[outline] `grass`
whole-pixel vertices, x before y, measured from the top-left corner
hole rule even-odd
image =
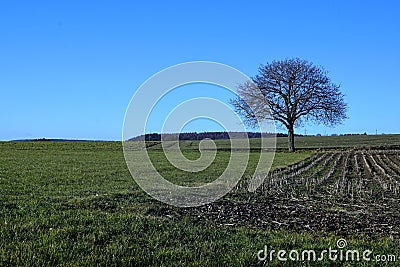
[[[229,162],[230,156],[230,152],[224,151],[219,151],[214,161],[208,168],[203,171],[192,173],[180,170],[169,163],[162,151],[154,150],[150,153],[150,157],[154,165],[166,179],[176,184],[190,186],[199,185],[210,182],[214,180],[224,172]],[[271,170],[298,162],[312,155],[313,151],[299,151],[295,153],[281,152],[275,154],[273,164]],[[259,152],[252,152],[249,156],[249,161],[244,176],[248,176],[253,174],[259,159]],[[193,160],[198,158],[200,154],[200,151],[188,149],[183,154],[188,158]],[[246,153],[240,151],[234,153]]]
[[[177,216],[173,214],[181,209],[167,206],[152,199],[137,186],[131,177],[125,163],[120,142],[72,143],[32,142],[23,143],[1,142],[0,150],[0,266],[91,266],[95,265],[108,266],[124,265],[157,266],[250,266],[263,264],[257,260],[257,252],[267,245],[276,249],[327,249],[334,244],[339,237],[335,233],[287,230],[275,230],[244,226],[235,226],[210,220],[199,220],[190,215]],[[399,239],[387,237],[378,238],[361,235],[348,235],[346,239],[351,249],[361,248],[373,250],[375,254],[399,254]],[[276,153],[273,168],[289,165],[310,156],[313,152],[308,150],[291,154],[284,152]],[[187,176],[181,183],[188,183],[201,181],[206,182],[210,174],[217,172],[224,164],[218,164],[195,178]],[[267,263],[272,266],[292,266],[293,262],[283,263],[275,260]],[[302,265],[325,266],[333,263],[328,261],[314,263],[305,261]],[[383,138],[374,142],[396,144],[397,136],[387,140]],[[251,155],[248,172],[253,168],[257,154],[256,150]],[[196,158],[196,152],[191,150],[195,144],[186,147],[187,153]],[[155,158],[162,157],[154,146],[152,154]],[[336,144],[344,144],[335,140],[330,143],[325,141],[327,147]],[[218,158],[223,162],[229,157],[225,154]],[[166,168],[165,173],[170,173],[176,170]],[[342,266],[345,262],[337,262],[336,266]],[[165,165],[165,161],[159,160],[160,165]],[[358,141],[346,143],[351,146]],[[230,201],[229,195],[224,201]],[[311,143],[309,147],[317,147]]]

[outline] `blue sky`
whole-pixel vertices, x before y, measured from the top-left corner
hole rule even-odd
[[[349,107],[349,119],[342,125],[332,128],[313,126],[297,129],[299,133],[358,133],[400,133],[399,115],[400,111],[400,18],[398,14],[400,3],[396,1],[135,1],[0,1],[0,140],[28,138],[60,138],[120,140],[125,110],[136,89],[153,74],[167,67],[184,62],[197,60],[214,61],[230,65],[250,76],[256,75],[259,65],[272,60],[299,57],[325,67],[333,81],[341,85]],[[213,130],[212,126],[196,122],[187,130]]]

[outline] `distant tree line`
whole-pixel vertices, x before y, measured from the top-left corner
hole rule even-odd
[[[261,138],[261,137],[265,138],[272,137],[287,137],[287,134],[279,133],[271,133],[249,132],[203,132],[199,133],[195,132],[189,132],[185,133],[169,133],[165,134],[153,133],[142,135],[130,139],[130,141],[157,141],[166,140],[164,141],[173,140],[202,140],[208,138],[214,140],[227,139],[234,138],[232,139],[251,138]],[[296,136],[302,136],[301,134]]]

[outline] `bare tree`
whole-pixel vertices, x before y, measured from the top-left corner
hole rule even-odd
[[[332,83],[325,70],[321,67],[317,67],[313,63],[297,58],[278,61],[274,61],[265,65],[260,65],[258,75],[252,78],[254,83],[249,83],[241,84],[238,89],[238,97],[230,102],[235,106],[236,111],[243,115],[248,124],[254,126],[258,120],[269,120],[273,119],[277,121],[287,128],[288,132],[288,147],[289,151],[295,151],[294,136],[294,128],[302,125],[303,123],[312,121],[330,126],[340,123],[346,118],[347,104],[343,101],[344,96],[339,90],[339,85]]]

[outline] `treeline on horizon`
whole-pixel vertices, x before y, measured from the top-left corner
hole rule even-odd
[[[189,132],[185,133],[166,133],[162,134],[156,133],[151,133],[134,137],[128,140],[131,141],[158,141],[165,140],[163,141],[182,140],[202,140],[208,138],[214,140],[229,139],[256,138],[281,137],[288,137],[288,135],[284,133],[271,133],[249,132],[203,132],[199,133],[195,132]],[[357,134],[351,133],[353,134],[331,134],[331,136],[349,136],[368,135],[365,133],[361,134],[355,133]],[[296,137],[308,136],[309,135],[295,134]],[[314,136],[322,136],[320,133]]]
[[[203,132],[199,133],[195,132],[189,132],[185,133],[164,133],[166,134],[152,133],[141,135],[130,139],[130,141],[158,141],[165,140],[163,141],[180,140],[202,140],[208,138],[213,140],[230,139],[255,138],[259,138],[264,137],[262,138],[275,137],[287,137],[287,134],[281,133],[271,133],[249,132]],[[295,135],[298,136],[303,136],[301,135]]]

